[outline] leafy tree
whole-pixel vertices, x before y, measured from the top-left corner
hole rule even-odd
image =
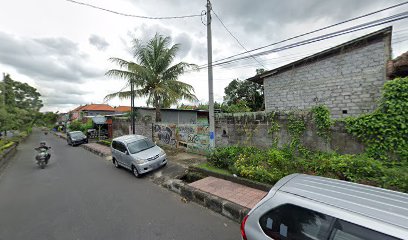
[[[5,74],[3,80],[0,85],[1,85],[0,112],[0,131],[4,131],[8,130],[17,129],[22,130],[31,127],[35,120],[36,120],[39,109],[43,106],[40,97],[41,96],[34,87],[32,87],[26,83],[22,83],[14,80],[7,74]]]
[[[110,60],[118,65],[121,69],[113,69],[108,71],[106,75],[112,77],[118,77],[126,80],[129,86],[132,82],[135,87],[135,95],[139,97],[147,97],[147,105],[151,105],[156,108],[156,121],[160,123],[161,119],[160,109],[164,107],[169,107],[174,104],[183,99],[191,101],[197,101],[193,87],[190,85],[177,80],[187,69],[197,69],[196,65],[183,62],[172,64],[181,45],[177,44],[170,46],[171,41],[170,37],[164,37],[161,35],[157,34],[145,44],[136,39],[133,42],[133,54],[136,59],[136,62],[129,61],[118,58],[111,58]],[[118,92],[107,95],[105,99],[109,100],[115,97],[124,98],[130,98],[132,92],[128,91]]]
[[[40,98],[40,93],[38,93],[36,88],[32,87],[26,83],[22,83],[11,79],[10,75],[6,74],[4,78],[4,85],[5,105],[10,108],[12,107],[16,107],[21,109],[25,109],[31,111],[38,111],[43,106],[42,101]]]
[[[224,98],[224,102],[229,106],[235,105],[237,104],[241,105],[245,105],[250,108],[250,111],[260,111],[264,109],[264,101],[263,86],[259,84],[249,81],[245,81],[247,80],[242,81],[238,79],[234,79],[224,90],[225,94]],[[245,104],[241,103],[243,100]]]
[[[50,127],[54,126],[57,121],[58,117],[58,114],[56,113],[51,112],[47,112],[45,113],[38,113],[37,118],[36,125],[41,126],[45,126]]]

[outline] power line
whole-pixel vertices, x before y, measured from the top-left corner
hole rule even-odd
[[[388,17],[363,24],[358,25],[350,28],[345,29],[328,34],[323,35],[309,39],[298,42],[281,47],[253,54],[253,56],[259,56],[281,51],[301,46],[325,40],[339,36],[366,29],[397,21],[408,18],[408,12],[398,14]],[[223,65],[235,62],[241,60],[249,58],[250,57],[241,57],[230,60],[213,64],[213,66]],[[207,68],[207,66],[204,66],[199,69]]]
[[[226,26],[220,18],[215,12],[212,8],[212,11],[216,17],[225,29],[236,41],[249,55],[265,69],[267,68],[257,59],[249,53],[249,52],[244,46],[238,39],[238,38],[234,36],[234,35]]]
[[[262,49],[282,43],[295,39],[308,35],[334,27],[340,25],[353,21],[369,16],[388,10],[402,6],[406,4],[408,4],[408,1],[398,4],[382,9],[372,12],[356,17],[337,23],[318,29],[305,33],[288,38],[277,42],[273,43],[260,47],[244,52],[227,57],[217,60],[212,63],[214,63],[222,61],[238,56]]]
[[[127,17],[139,18],[144,19],[157,20],[174,19],[191,18],[196,17],[200,17],[204,14],[198,14],[179,16],[173,16],[157,17],[153,17],[137,15],[130,14],[119,12],[112,10],[104,8],[86,3],[80,2],[73,0],[64,0],[66,1],[80,5],[86,6],[92,8],[111,13]]]

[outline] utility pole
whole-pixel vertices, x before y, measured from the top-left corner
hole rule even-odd
[[[209,129],[210,145],[210,149],[214,149],[215,145],[215,129],[214,110],[214,106],[213,85],[213,81],[212,60],[212,46],[211,25],[211,4],[210,0],[207,0],[207,6],[206,4],[207,10],[206,14],[207,16],[207,40],[208,62],[208,76],[209,98]]]
[[[133,78],[131,81],[131,122],[132,134],[135,134],[135,119],[134,102],[134,97],[135,99],[134,92],[134,87]]]

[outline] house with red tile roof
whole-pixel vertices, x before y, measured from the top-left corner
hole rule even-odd
[[[131,112],[131,107],[129,106],[118,106],[113,109],[117,112],[115,113],[124,113]]]
[[[104,116],[109,115],[115,114],[116,112],[114,108],[107,104],[86,104],[88,105],[80,106],[71,111],[70,112],[70,119],[71,121],[76,120],[82,120],[83,117],[90,116],[90,117],[100,115]]]

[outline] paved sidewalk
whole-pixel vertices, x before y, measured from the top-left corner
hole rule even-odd
[[[189,185],[202,191],[207,192],[219,197],[235,203],[250,209],[254,207],[267,193],[267,192],[252,188],[248,187],[222,179],[211,177],[207,177],[197,181],[189,184]]]
[[[82,147],[83,147],[90,151],[98,154],[99,155],[104,157],[111,156],[111,152],[110,147],[106,146],[96,143],[86,143],[88,144],[83,144]]]

